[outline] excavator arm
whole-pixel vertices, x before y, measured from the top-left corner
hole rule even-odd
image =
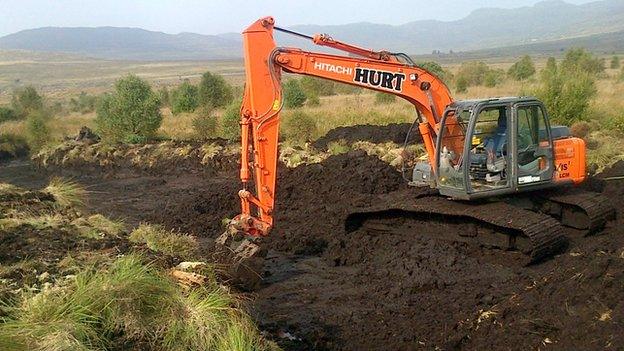
[[[239,193],[242,212],[232,222],[238,230],[253,236],[266,236],[272,227],[276,188],[280,111],[283,105],[281,82],[283,72],[313,76],[399,96],[414,105],[421,120],[419,127],[430,161],[433,166],[436,153],[434,141],[438,132],[441,115],[453,100],[447,87],[439,78],[427,71],[410,63],[410,58],[403,54],[369,50],[337,41],[324,34],[312,37],[276,27],[273,18],[267,17],[257,21],[243,32],[246,79],[243,103],[241,109],[241,136],[242,140],[240,176],[244,188]],[[318,45],[344,51],[352,56],[343,56],[312,52],[291,48],[276,47],[273,35],[275,29],[309,39]]]

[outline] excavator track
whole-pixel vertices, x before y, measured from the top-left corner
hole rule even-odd
[[[447,221],[454,220],[465,220],[476,223],[475,231],[470,233],[457,233],[453,237],[460,241],[477,242],[483,245],[508,250],[518,250],[526,255],[525,264],[535,263],[562,252],[567,246],[568,240],[564,233],[564,229],[557,220],[545,214],[522,209],[500,201],[496,202],[468,203],[454,201],[438,196],[429,196],[419,197],[410,192],[400,192],[381,196],[376,205],[359,210],[348,215],[345,224],[345,228],[348,233],[357,230],[366,224],[367,220],[371,218],[381,218],[389,216],[416,216]]]
[[[614,219],[616,215],[616,211],[609,200],[601,194],[577,189],[571,189],[564,191],[543,193],[538,196],[542,201],[542,208],[546,208],[545,212],[554,216],[560,220],[563,225],[578,229],[585,231],[585,235],[590,235],[605,227],[607,222]]]

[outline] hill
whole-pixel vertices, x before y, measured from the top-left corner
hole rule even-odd
[[[330,33],[334,38],[363,46],[415,54],[426,54],[436,51],[469,51],[544,43],[555,43],[562,40],[567,41],[608,33],[624,32],[624,0],[603,0],[581,5],[569,4],[559,0],[548,0],[529,7],[510,9],[483,8],[475,11],[465,18],[455,21],[417,21],[399,25],[364,23],[328,26],[310,25],[291,26],[290,29],[306,33]],[[216,35],[205,35],[190,33],[170,34],[134,28],[102,27],[94,28],[63,28],[47,27],[22,31],[0,38],[0,49],[10,49],[75,53],[99,58],[141,60],[192,60],[237,58],[241,56],[241,39],[239,34],[231,33]],[[313,46],[303,40],[278,33],[276,38],[280,44],[308,48]]]

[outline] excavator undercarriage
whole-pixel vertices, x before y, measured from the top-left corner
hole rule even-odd
[[[425,222],[429,220],[450,222],[467,221],[475,224],[470,231],[453,233],[444,238],[452,240],[471,243],[504,250],[513,250],[521,252],[525,255],[524,264],[533,264],[565,251],[568,243],[565,227],[573,228],[583,235],[590,235],[601,229],[615,217],[615,210],[601,194],[574,189],[562,193],[532,193],[506,198],[499,198],[468,202],[451,200],[431,192],[420,195],[407,191],[387,194],[379,197],[374,206],[358,209],[347,216],[345,223],[345,231],[349,233],[359,230],[384,232],[389,229],[383,225],[379,226],[377,219],[416,217]],[[426,225],[421,229],[426,232]]]

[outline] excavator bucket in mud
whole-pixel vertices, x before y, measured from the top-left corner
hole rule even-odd
[[[250,291],[256,290],[259,286],[262,280],[262,273],[267,250],[262,244],[262,238],[252,237],[242,232],[234,225],[230,224],[224,233],[219,236],[215,241],[216,251],[219,261],[227,264],[227,273],[233,284],[245,290]]]

